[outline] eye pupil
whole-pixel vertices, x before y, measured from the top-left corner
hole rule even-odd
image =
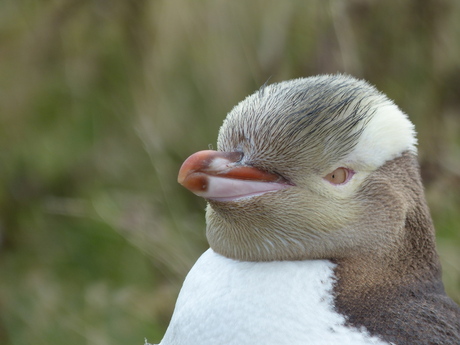
[[[339,167],[332,172],[325,176],[324,179],[328,180],[331,184],[337,185],[342,184],[347,182],[351,173],[353,176],[353,172],[347,168],[343,167]]]

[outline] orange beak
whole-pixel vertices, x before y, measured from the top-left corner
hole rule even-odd
[[[207,199],[222,201],[230,201],[235,199],[263,194],[267,192],[275,191],[292,186],[287,181],[280,176],[276,174],[264,171],[254,167],[245,165],[240,162],[243,156],[242,152],[224,152],[209,150],[197,152],[185,160],[180,169],[178,178],[178,182],[194,193]]]

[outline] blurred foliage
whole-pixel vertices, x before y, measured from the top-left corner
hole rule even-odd
[[[184,157],[215,142],[219,126],[231,107],[264,83],[323,73],[345,72],[369,80],[408,113],[418,129],[420,158],[429,202],[437,230],[447,292],[460,303],[460,49],[460,2],[453,0],[408,1],[338,0],[287,1],[267,0],[240,1],[134,0],[1,0],[0,13],[0,344],[22,345],[29,344],[141,344],[146,336],[150,342],[159,341],[168,323],[184,275],[207,245],[204,234],[204,203],[176,184],[177,171]]]

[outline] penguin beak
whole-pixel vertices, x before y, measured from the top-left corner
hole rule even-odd
[[[224,152],[209,150],[204,150],[196,153],[187,158],[180,168],[178,178],[178,182],[195,194],[204,198],[217,201],[230,201],[241,198],[254,196],[287,188],[292,185],[279,175],[250,166],[245,165],[240,162],[244,155],[240,152]]]

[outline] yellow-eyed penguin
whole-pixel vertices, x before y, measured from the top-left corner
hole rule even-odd
[[[203,254],[188,274],[178,298],[172,320],[160,345],[240,345],[397,344],[460,344],[460,308],[445,294],[441,278],[441,268],[436,251],[434,230],[425,199],[418,166],[414,127],[405,114],[389,99],[367,83],[344,75],[327,75],[286,81],[263,87],[237,105],[228,115],[219,132],[217,151],[201,151],[189,157],[180,169],[179,182],[196,194],[207,200],[207,237],[211,248]]]

